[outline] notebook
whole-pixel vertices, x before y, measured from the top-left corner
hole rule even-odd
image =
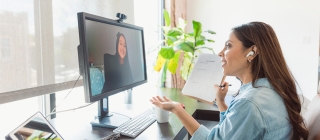
[[[221,58],[216,54],[212,54],[203,53],[199,54],[198,58],[182,90],[182,94],[186,96],[188,96],[202,102],[207,103],[213,105],[216,95],[216,90],[214,87],[215,84],[220,85],[223,77],[224,77],[223,70],[221,66]],[[231,94],[231,91],[230,93],[228,92],[227,94]]]
[[[42,114],[41,112],[36,112],[35,114],[31,116],[31,117],[21,124],[15,129],[8,134],[5,138],[7,140],[35,140],[63,140],[63,138],[61,136],[48,121]]]

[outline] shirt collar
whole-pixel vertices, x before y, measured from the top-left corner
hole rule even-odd
[[[257,87],[266,87],[272,89],[273,89],[268,80],[266,79],[268,78],[260,78],[256,80],[254,86]],[[241,92],[249,88],[253,88],[252,86],[252,82],[248,82],[250,83],[245,84],[240,87],[240,92]]]

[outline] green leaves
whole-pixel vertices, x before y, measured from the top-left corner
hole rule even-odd
[[[179,36],[183,34],[182,30],[177,28],[173,28],[171,29],[170,29],[166,35],[169,36],[175,37]]]
[[[164,83],[166,80],[167,64],[168,61],[166,61],[163,67],[162,72],[161,79],[161,83]]]
[[[184,80],[187,80],[192,67],[192,65],[193,57],[188,54],[189,53],[184,53],[184,60],[182,66],[180,70],[181,76]]]
[[[170,59],[174,57],[175,53],[173,49],[173,47],[162,47],[160,51],[161,56],[166,59]]]
[[[165,31],[166,42],[168,46],[170,46],[174,44],[174,42],[176,42],[183,33],[183,31],[181,29],[177,28],[171,28],[173,29],[169,29],[166,33]]]
[[[200,53],[202,49],[206,49],[211,51],[214,53],[212,48],[206,47],[205,46],[207,42],[212,43],[215,41],[207,38],[201,33],[206,32],[210,34],[217,34],[212,30],[202,31],[202,24],[199,22],[194,20],[192,21],[193,31],[189,33],[184,30],[186,26],[187,22],[182,18],[178,18],[177,27],[171,27],[171,19],[168,11],[164,9],[163,15],[165,22],[165,26],[162,26],[164,38],[162,45],[161,43],[161,48],[158,55],[161,55],[162,61],[161,67],[157,67],[156,70],[161,71],[161,81],[164,82],[166,78],[166,71],[169,70],[173,74],[175,74],[177,69],[181,70],[180,71],[181,76],[184,80],[188,80],[187,79],[193,66],[192,62],[196,56]],[[183,53],[183,60],[182,67],[178,68],[179,59]]]
[[[174,44],[174,42],[176,42],[183,33],[181,29],[175,28],[170,29],[165,35],[166,39],[166,41],[167,45],[170,46]]]
[[[200,35],[201,35],[202,31],[202,27],[201,23],[193,20],[192,22],[193,24],[194,35],[195,39]]]
[[[216,41],[209,39],[206,40],[209,42],[214,43]]]
[[[172,46],[174,43],[175,42],[179,39],[178,38],[170,36],[167,36],[167,42],[165,42],[169,45],[167,46]]]
[[[206,44],[205,43],[205,41],[203,40],[197,40],[195,45],[196,47],[202,45]]]
[[[164,9],[164,16],[165,22],[165,26],[170,26],[171,22],[171,19],[168,12],[166,12],[168,11]]]
[[[176,72],[176,68],[177,70],[180,54],[182,52],[179,51],[177,52],[176,52],[174,57],[172,57],[174,58],[170,60],[168,64],[168,70],[173,74],[177,73]]]
[[[206,31],[211,34],[216,34],[216,32],[209,30]]]
[[[192,42],[182,42],[177,45],[175,47],[176,50],[181,50],[185,52],[191,52],[193,55],[194,51],[193,46],[192,47]]]

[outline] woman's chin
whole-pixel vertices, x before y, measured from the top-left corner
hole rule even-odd
[[[226,72],[223,68],[223,72],[224,76],[227,76],[227,70]]]

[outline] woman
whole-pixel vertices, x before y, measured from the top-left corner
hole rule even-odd
[[[211,130],[209,130],[200,124],[181,107],[179,103],[174,102],[165,97],[153,97],[150,101],[155,105],[163,109],[173,112],[181,121],[192,136],[192,139],[223,139],[227,140],[238,139],[308,139],[308,132],[300,114],[301,106],[296,89],[295,81],[286,63],[278,40],[274,31],[271,26],[262,22],[251,22],[237,27],[233,28],[223,50],[218,54],[221,58],[224,76],[235,76],[239,78],[243,84],[240,89],[239,93],[231,103],[229,107],[225,104],[224,99],[228,90],[228,83],[224,82],[225,87],[220,89],[218,85],[214,85],[217,91],[216,102],[220,111],[220,123]]]
[[[105,54],[104,57],[104,64],[105,82],[104,87],[102,91],[107,92],[133,83],[133,79],[127,53],[127,43],[125,37],[120,31],[117,35],[116,47],[116,51],[115,55]]]

